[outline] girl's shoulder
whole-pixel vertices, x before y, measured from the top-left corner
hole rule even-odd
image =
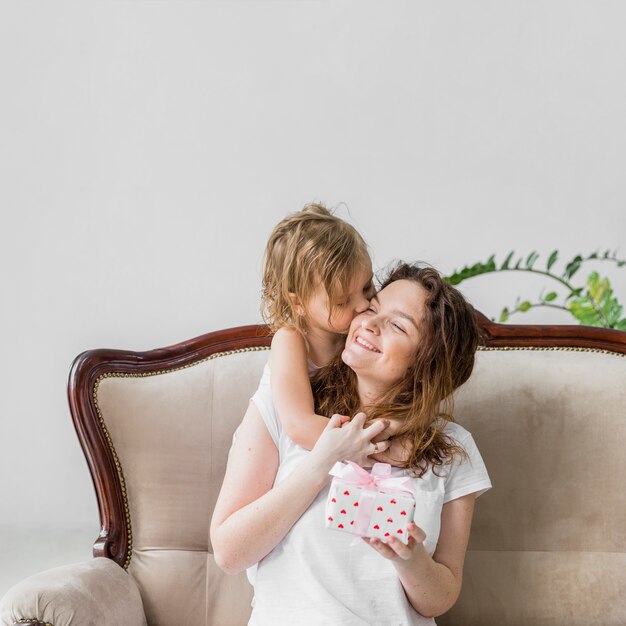
[[[292,325],[285,325],[276,330],[273,336],[273,340],[277,338],[281,339],[288,338],[296,338],[301,341],[304,341],[304,335],[299,329]]]
[[[294,326],[283,326],[275,332],[272,338],[271,346],[272,350],[289,349],[304,349],[305,352],[308,352],[308,346],[303,334]]]

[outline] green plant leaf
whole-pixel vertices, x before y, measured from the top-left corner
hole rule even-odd
[[[447,282],[453,285],[457,285],[465,280],[493,271],[497,271],[495,263],[495,255],[492,255],[486,263],[477,262],[470,266],[465,266],[459,271],[455,270],[453,274],[446,278]]]
[[[500,268],[501,270],[505,270],[509,268],[509,264],[514,254],[514,250],[513,250],[506,256],[505,260]]]
[[[587,289],[584,295],[578,295],[571,298],[567,305],[568,310],[582,323],[587,325],[614,328],[621,322],[623,307],[615,297],[608,278],[601,278],[598,273],[594,271],[589,276],[586,283]]]
[[[590,295],[593,299],[595,303],[599,305],[606,293],[610,288],[610,284],[607,278],[601,280],[598,273],[594,271],[589,274],[587,281],[587,287]]]
[[[546,302],[550,302],[556,299],[558,294],[556,294],[558,293],[553,291],[551,292],[550,292],[542,299]]]
[[[558,257],[558,250],[554,250],[551,254],[548,260],[547,265],[547,270],[549,271],[556,261]]]
[[[527,269],[532,269],[532,267],[535,262],[539,256],[536,251],[532,251],[528,256],[526,260],[526,265]]]
[[[531,302],[526,300],[526,301],[521,302],[518,307],[518,311],[524,312],[529,311],[532,306]]]
[[[573,260],[568,263],[566,267],[564,272],[563,277],[569,280],[575,273],[579,270],[583,260],[581,256],[577,255]]]
[[[522,258],[520,257],[515,266],[515,269],[519,269],[521,265],[522,261]]]
[[[504,323],[508,320],[509,316],[509,312],[508,308],[505,307],[502,311],[499,318],[499,323]]]
[[[581,324],[591,326],[603,326],[600,320],[600,318],[591,301],[587,296],[583,296],[574,298],[567,303],[566,307],[571,313]]]
[[[616,323],[615,327],[616,329],[626,331],[626,318],[623,319]]]

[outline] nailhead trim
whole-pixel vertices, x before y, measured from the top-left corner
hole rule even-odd
[[[562,346],[482,346],[478,346],[478,351],[560,351],[587,352],[607,354],[619,357],[626,357],[625,353],[614,352],[610,350],[584,347]]]
[[[124,505],[124,511],[128,541],[128,552],[123,567],[127,571],[132,555],[132,526],[130,516],[126,484],[122,468],[112,440],[109,433],[99,406],[97,396],[99,385],[102,380],[108,378],[140,378],[160,375],[170,373],[187,369],[217,358],[242,353],[269,350],[269,347],[261,346],[257,347],[251,347],[216,353],[198,361],[175,368],[150,372],[131,373],[119,372],[112,372],[106,373],[98,377],[94,384],[93,395],[93,399],[102,431],[112,454],[120,482]]]
[[[53,626],[52,624],[48,622],[44,622],[34,618],[21,618],[21,619],[14,623],[15,624],[36,624],[42,626]]]

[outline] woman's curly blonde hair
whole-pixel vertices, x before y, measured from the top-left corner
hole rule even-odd
[[[321,204],[306,204],[302,210],[288,216],[275,227],[266,245],[263,267],[262,316],[273,332],[286,325],[293,325],[303,332],[307,315],[301,316],[296,313],[294,299],[306,305],[319,281],[326,291],[331,307],[348,287],[351,279],[358,269],[371,264],[366,244],[354,227],[333,214]]]
[[[466,452],[443,432],[447,421],[453,421],[453,392],[470,377],[474,364],[475,354],[479,341],[479,332],[473,308],[459,291],[446,282],[434,268],[399,262],[392,270],[381,286],[381,290],[394,281],[401,280],[415,281],[427,291],[425,313],[421,323],[420,343],[414,360],[403,379],[394,384],[374,406],[360,406],[356,375],[341,359],[341,354],[328,365],[318,371],[312,381],[316,413],[329,416],[335,413],[352,416],[363,410],[370,419],[384,417],[402,422],[397,434],[408,453],[407,459],[398,460],[399,466],[409,469],[413,475],[422,476],[428,469],[449,464],[455,455],[466,458]]]

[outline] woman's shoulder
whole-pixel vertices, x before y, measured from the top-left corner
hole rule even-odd
[[[471,433],[465,428],[459,424],[455,422],[449,421],[444,421],[446,422],[443,428],[443,433],[457,441],[455,442],[461,443],[471,437]]]

